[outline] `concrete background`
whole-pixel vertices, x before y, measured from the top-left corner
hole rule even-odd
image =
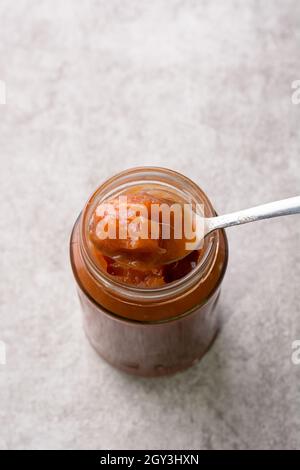
[[[225,326],[211,350],[197,366],[174,377],[155,380],[138,379],[117,372],[97,357],[82,334],[80,309],[68,260],[68,239],[74,221],[90,193],[107,177],[122,169],[142,164],[166,166],[183,172],[204,188],[220,213],[300,194],[300,105],[293,105],[291,83],[300,78],[300,2],[295,0],[217,1],[140,1],[0,0],[0,79],[6,81],[7,103],[0,106],[1,270],[1,305],[0,340],[6,343],[7,365],[0,365],[0,448],[91,448],[198,449],[295,448],[300,446],[300,367],[291,362],[293,340],[300,339],[300,216],[273,220],[228,230],[231,257],[220,304]]]

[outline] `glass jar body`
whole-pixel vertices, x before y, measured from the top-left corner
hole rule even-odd
[[[110,285],[95,276],[88,266],[82,246],[81,234],[84,220],[85,209],[75,224],[71,235],[70,250],[71,262],[78,289],[79,296],[83,312],[84,328],[89,341],[99,354],[112,365],[126,372],[144,376],[156,376],[174,373],[190,366],[203,356],[216,336],[220,325],[219,310],[217,306],[221,284],[227,266],[228,252],[227,238],[224,231],[215,232],[211,249],[205,264],[197,274],[198,278],[192,272],[188,283],[185,279],[169,291],[163,292],[161,298],[157,298],[156,292],[152,295],[145,292],[145,299],[138,291],[136,296],[127,296],[126,289]],[[209,202],[208,215],[214,215],[214,211]],[[203,192],[198,188],[202,196],[206,198]]]

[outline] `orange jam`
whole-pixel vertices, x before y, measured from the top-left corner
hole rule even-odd
[[[184,217],[184,205],[188,203],[176,192],[166,189],[161,189],[149,184],[134,186],[118,194],[101,202],[94,210],[90,219],[88,233],[91,252],[98,266],[108,274],[117,280],[129,285],[154,288],[159,287],[183,277],[196,267],[201,257],[201,250],[190,251],[186,250],[186,239],[183,225]],[[161,208],[166,208],[168,212],[167,224],[162,215]],[[99,235],[101,227],[107,234],[106,238]],[[109,223],[113,228],[112,232],[108,234]]]
[[[174,373],[190,366],[203,356],[216,336],[220,325],[220,311],[217,307],[222,280],[226,270],[228,255],[228,246],[225,230],[217,230],[205,237],[202,248],[198,250],[186,246],[186,238],[193,243],[193,238],[188,236],[184,230],[184,237],[178,237],[176,218],[171,209],[175,203],[179,205],[179,213],[186,210],[185,203],[192,206],[191,216],[200,210],[204,217],[216,216],[215,210],[205,193],[193,182],[183,175],[168,169],[152,167],[142,167],[127,170],[114,176],[101,184],[89,199],[74,225],[70,241],[70,258],[83,313],[83,324],[88,339],[97,352],[112,365],[124,371],[142,376],[156,376]],[[169,220],[152,212],[155,203],[163,204],[170,209]],[[107,225],[111,225],[116,231],[116,236],[103,237]],[[101,208],[102,203],[110,203],[108,210]],[[143,234],[139,228],[146,222]],[[165,228],[169,233],[169,237],[164,236]],[[143,203],[140,211],[135,210]],[[152,237],[152,228],[156,235]]]

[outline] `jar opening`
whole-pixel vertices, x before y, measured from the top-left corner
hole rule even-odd
[[[212,233],[205,242],[204,248],[198,263],[189,273],[176,280],[157,287],[144,287],[130,285],[117,279],[100,268],[93,257],[90,248],[88,237],[88,228],[91,215],[99,203],[113,196],[114,197],[134,186],[150,184],[166,188],[181,194],[184,199],[194,204],[203,204],[204,217],[211,217],[216,214],[209,200],[205,194],[196,184],[186,177],[174,171],[163,168],[153,167],[141,167],[125,171],[116,175],[108,180],[97,189],[88,201],[82,213],[80,231],[80,247],[83,259],[87,268],[94,278],[105,288],[113,293],[135,301],[150,301],[166,299],[174,295],[179,295],[189,290],[205,276],[206,269],[214,257],[218,242],[218,232]]]

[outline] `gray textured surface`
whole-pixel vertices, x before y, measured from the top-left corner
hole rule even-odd
[[[172,167],[193,178],[207,191],[219,213],[298,194],[300,187],[300,106],[291,104],[291,82],[300,78],[300,1],[228,1],[30,1],[0,0],[0,79],[7,81],[7,104],[0,106],[1,204],[1,308],[0,339],[7,344],[7,366],[0,365],[0,448],[287,448],[300,446],[300,367],[291,364],[292,341],[300,338],[300,218],[278,219],[228,230],[231,254],[221,302],[224,327],[212,349],[197,366],[172,378],[149,380],[133,378],[113,370],[94,354],[82,333],[80,312],[68,260],[68,239],[72,225],[87,197],[105,177],[127,167],[145,164]]]

